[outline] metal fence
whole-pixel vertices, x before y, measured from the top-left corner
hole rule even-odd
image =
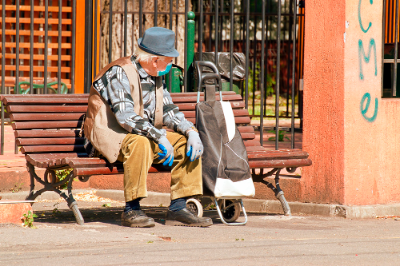
[[[120,56],[126,56],[133,50],[135,35],[141,36],[147,27],[155,25],[162,25],[179,33],[178,16],[184,16],[185,20],[184,43],[187,44],[191,34],[188,28],[188,10],[194,11],[196,27],[194,34],[195,42],[194,47],[200,61],[204,52],[215,52],[214,62],[218,64],[218,52],[226,52],[230,53],[230,73],[232,73],[233,53],[241,52],[246,56],[245,69],[245,79],[239,86],[247,108],[253,117],[259,117],[260,141],[263,145],[264,117],[275,117],[275,148],[279,149],[280,118],[290,118],[291,147],[294,148],[295,132],[295,118],[302,120],[302,94],[300,90],[303,71],[304,9],[305,1],[289,0],[184,0],[184,8],[178,8],[182,1],[176,0],[154,1],[153,9],[144,9],[144,0],[128,1],[122,1],[123,5],[122,9],[113,9],[120,0],[109,0],[109,7],[99,5],[99,0],[87,0],[88,11],[87,15],[88,21],[87,35],[90,40],[85,48],[88,56],[85,67],[85,90],[89,91],[92,79],[101,67],[99,61],[107,57],[107,63],[113,61],[114,51],[111,47],[115,38],[122,38]],[[188,45],[185,45],[183,66],[184,72],[184,90],[188,91],[190,78],[190,57],[188,63]],[[267,112],[267,95],[275,98],[273,112]],[[99,33],[98,25],[108,20],[108,34]],[[115,37],[114,26],[115,20],[120,20],[119,37]],[[233,90],[233,76],[230,74],[229,89]],[[100,54],[105,49],[109,50],[108,54]],[[283,104],[285,110],[281,111],[279,106]],[[149,21],[148,15],[152,15],[153,21]],[[103,44],[108,42],[108,48]],[[302,125],[300,121],[300,131]]]
[[[113,60],[113,20],[118,16],[122,17],[121,38],[122,53],[114,56],[125,56],[132,52],[136,36],[141,36],[146,28],[160,24],[173,30],[178,34],[183,34],[184,46],[183,53],[184,91],[191,87],[190,72],[191,58],[188,62],[188,54],[195,52],[201,61],[205,52],[215,52],[214,62],[218,64],[218,52],[225,52],[230,55],[230,73],[232,73],[232,58],[234,53],[239,52],[245,54],[245,80],[239,84],[239,89],[246,103],[246,107],[252,116],[259,119],[260,141],[263,145],[264,129],[269,129],[264,126],[264,117],[275,117],[275,148],[279,150],[280,118],[290,118],[291,148],[295,148],[295,119],[302,119],[302,93],[300,89],[303,72],[304,1],[294,0],[158,0],[151,1],[135,0],[109,0],[108,8],[103,8],[106,1],[94,0],[85,0],[85,24],[84,91],[88,93],[93,78],[99,70],[102,51],[108,50],[108,63]],[[48,86],[50,81],[56,87],[55,92],[62,93],[63,81],[67,81],[68,92],[74,93],[75,66],[76,0],[3,0],[1,7],[2,18],[1,67],[1,94],[6,93],[7,86],[15,93],[47,93],[53,90]],[[196,30],[190,33],[188,24],[193,25],[188,19],[188,11],[194,11]],[[1,109],[2,126],[1,137],[1,154],[4,147],[4,105]],[[100,33],[105,17],[108,16],[108,35]],[[42,81],[41,90],[34,90],[34,84],[38,77]],[[21,78],[28,79],[22,92],[19,88]],[[267,99],[274,97],[273,107],[268,110]],[[191,37],[196,40],[193,48],[186,45]],[[233,90],[233,78],[230,74],[229,83],[229,90]],[[113,9],[115,3],[122,4],[123,10]],[[144,7],[151,2],[154,9]],[[72,44],[64,49],[64,42]],[[7,77],[11,79],[11,85],[7,85]],[[108,42],[101,42],[103,38],[108,38]],[[184,26],[178,23],[183,18]],[[278,107],[283,104],[284,111]],[[150,22],[149,15],[153,18]]]

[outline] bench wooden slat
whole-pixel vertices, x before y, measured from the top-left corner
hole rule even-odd
[[[10,116],[10,120],[13,121],[46,121],[57,120],[55,121],[62,120],[78,120],[83,118],[84,113],[80,113],[55,113],[57,114],[49,113],[19,113],[11,114]]]
[[[249,160],[249,164],[250,168],[278,168],[297,167],[310,166],[312,163],[311,159],[279,159],[275,160],[258,160],[252,161],[254,160]]]
[[[256,140],[246,140],[245,139],[244,144],[246,147],[253,146],[260,146],[261,148],[260,143],[260,142]]]
[[[85,157],[89,156],[85,153],[80,153],[73,152],[69,153],[52,153],[26,154],[25,157],[27,161],[36,167],[45,168],[50,167],[59,166],[63,165],[61,163],[57,165],[57,162],[60,161],[65,158],[72,158]]]
[[[251,120],[250,117],[246,117],[242,116],[244,117],[235,117],[235,123],[238,124],[250,124]],[[186,119],[194,124],[196,124],[196,119],[194,118],[188,118]]]
[[[85,113],[87,109],[87,105],[73,105],[69,106],[49,105],[43,106],[45,105],[9,105],[5,108],[7,108],[7,112],[12,113],[14,112],[19,113],[47,113],[45,112],[52,113]]]
[[[179,103],[197,103],[197,96],[189,96],[191,97],[185,96],[174,96],[176,97],[171,97],[174,104]],[[241,101],[242,99],[243,98],[239,95],[236,94],[232,95],[223,95],[222,97],[224,101]],[[204,96],[200,96],[200,101],[204,101]],[[216,98],[217,101],[221,100],[220,99],[219,95],[217,95]]]
[[[45,145],[66,145],[83,144],[84,142],[84,138],[17,138],[16,142],[18,146]]]
[[[44,98],[40,97],[34,98],[27,97],[25,98],[5,97],[4,102],[5,105],[14,104],[16,103],[21,104],[88,104],[88,98],[80,97],[68,98],[70,97],[56,97],[52,98],[48,97]]]
[[[248,152],[248,156],[249,160],[254,160],[252,161],[259,160],[266,160],[287,159],[305,159],[309,157],[308,153],[300,150],[293,151],[281,150],[266,150],[262,151],[256,151]]]
[[[253,140],[255,138],[255,134],[253,133],[241,133],[242,139],[245,140]]]
[[[32,153],[51,152],[85,152],[84,146],[82,145],[39,145],[37,146],[25,146],[21,147],[21,152],[25,154],[26,153]]]
[[[78,137],[79,135],[79,131],[81,130],[16,130],[15,133],[15,137],[18,138],[23,138],[28,137],[26,138],[51,137],[56,137],[54,138],[61,137]]]
[[[177,103],[176,106],[178,106],[180,111],[191,111],[195,110],[196,103]],[[245,103],[242,101],[239,101],[235,102],[230,102],[232,107],[232,109],[241,109],[245,107]]]
[[[73,121],[45,121],[25,122],[16,122],[12,124],[12,126],[14,130],[19,129],[37,129],[68,128],[80,128],[82,123],[82,120],[78,121],[77,120]]]
[[[249,116],[248,110],[246,109],[235,109],[234,108],[233,113],[235,117],[244,116]],[[195,111],[183,111],[183,113],[185,116],[185,118],[195,118]]]

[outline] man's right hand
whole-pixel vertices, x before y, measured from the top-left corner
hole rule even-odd
[[[174,151],[173,147],[165,136],[162,136],[159,140],[158,145],[162,152],[160,153],[158,153],[160,161],[161,160],[165,158],[167,158],[166,159],[163,164],[165,166],[167,165],[171,167],[173,163],[174,159]]]

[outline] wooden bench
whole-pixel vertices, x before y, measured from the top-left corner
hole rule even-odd
[[[87,109],[88,99],[88,94],[58,95],[52,95],[2,95],[0,99],[5,105],[14,129],[17,144],[25,156],[31,180],[30,191],[27,199],[33,200],[45,191],[53,191],[57,193],[67,201],[68,205],[72,210],[79,224],[83,225],[84,221],[72,194],[72,184],[75,177],[82,181],[88,181],[90,176],[96,175],[119,174],[123,173],[123,163],[110,164],[107,160],[99,158],[89,158],[83,147],[84,139],[79,137],[79,133],[83,117]],[[279,185],[279,173],[284,167],[291,173],[298,167],[311,165],[311,161],[308,157],[308,153],[300,150],[266,150],[255,138],[254,128],[250,124],[250,117],[241,96],[233,92],[223,92],[223,100],[231,102],[238,127],[244,141],[248,154],[250,167],[252,168],[254,181],[264,183],[274,191],[276,197],[280,200],[285,214],[290,216],[290,208]],[[197,93],[171,93],[173,101],[185,115],[188,120],[195,122],[195,107],[197,99]],[[60,181],[56,179],[55,170],[73,168],[65,180]],[[40,178],[35,172],[35,168],[46,168],[44,176]],[[265,181],[264,178],[275,174],[275,186],[269,182]],[[169,170],[155,165],[149,172],[156,172]],[[42,184],[43,188],[35,191],[35,182]],[[67,194],[59,188],[68,183]],[[265,168],[273,169],[266,173],[262,173]],[[259,173],[255,174],[255,169],[260,169]],[[217,101],[220,94],[216,94]]]

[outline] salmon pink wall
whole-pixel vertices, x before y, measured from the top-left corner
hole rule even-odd
[[[308,151],[313,162],[312,166],[303,168],[302,185],[302,201],[307,202],[330,203],[343,203],[344,199],[344,70],[344,49],[343,34],[345,30],[345,1],[332,1],[306,0],[304,66],[304,115],[303,150]]]

